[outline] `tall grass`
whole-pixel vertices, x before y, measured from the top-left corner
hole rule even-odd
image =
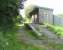
[[[0,50],[20,50],[20,48],[19,44],[16,39],[16,35],[17,31],[16,33],[16,28],[11,28],[13,29],[8,29],[4,32],[2,29],[0,32]]]
[[[63,38],[63,27],[53,25],[47,24],[47,28],[55,34],[59,36],[62,36]]]

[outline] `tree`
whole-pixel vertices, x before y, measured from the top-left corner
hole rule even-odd
[[[1,0],[0,3],[0,26],[4,28],[6,27],[7,30],[7,27],[10,27],[14,25],[18,14],[17,9],[17,0],[5,0],[7,1]],[[2,3],[3,3],[3,4],[2,5]]]
[[[25,16],[28,17],[29,17],[30,12],[31,12],[37,7],[33,5],[27,5],[29,6],[25,6],[24,10],[25,12]]]
[[[15,28],[18,14],[18,5],[17,7],[18,3],[18,0],[0,0],[0,50],[19,50],[19,49],[16,39],[15,35],[16,31],[16,28]]]
[[[35,5],[29,4],[31,5],[26,6],[28,5],[25,5],[24,10],[25,18],[24,16],[25,24],[28,20],[29,22],[31,18],[30,12],[31,14],[32,10],[33,12],[36,7]]]

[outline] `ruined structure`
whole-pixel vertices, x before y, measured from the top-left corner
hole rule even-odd
[[[42,7],[35,6],[37,7],[30,13],[31,15],[31,16],[32,23],[39,24],[37,23],[43,24],[41,23],[46,23],[53,24],[53,9]]]

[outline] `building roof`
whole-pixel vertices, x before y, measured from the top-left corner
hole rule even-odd
[[[53,11],[53,9],[51,8],[43,7],[39,6],[37,6],[35,7],[43,9]]]

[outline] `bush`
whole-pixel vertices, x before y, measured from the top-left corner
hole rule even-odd
[[[6,32],[0,31],[0,50],[20,50],[20,48],[18,43],[16,39],[16,28],[11,29],[13,30],[7,30]]]
[[[58,36],[63,36],[63,31],[62,27],[52,25],[48,25],[48,27],[47,28]]]
[[[18,13],[17,10],[17,0],[5,0],[7,1],[1,0],[0,3],[0,13],[1,11],[0,16],[0,26],[5,28],[6,25],[6,28],[11,26],[11,27],[15,24]],[[2,3],[3,3],[3,4],[2,5]]]
[[[15,26],[18,13],[17,10],[17,0],[0,0],[0,50],[19,50],[18,43],[17,44],[15,33],[16,35],[16,28],[15,27],[17,26]]]

